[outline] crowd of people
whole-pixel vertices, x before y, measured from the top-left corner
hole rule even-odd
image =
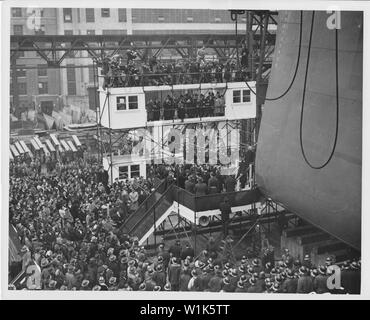
[[[136,239],[125,236],[120,237],[111,231],[102,229],[92,231],[90,237],[86,237],[80,243],[72,242],[58,237],[51,247],[35,248],[31,254],[30,249],[26,244],[22,249],[25,264],[32,258],[41,266],[41,274],[38,281],[33,281],[26,289],[101,291],[179,291],[256,293],[347,294],[359,294],[361,279],[361,260],[345,261],[341,267],[341,286],[337,288],[328,286],[328,280],[335,272],[332,266],[335,262],[329,256],[323,265],[316,266],[312,264],[310,256],[306,255],[302,261],[291,256],[288,249],[277,262],[267,248],[260,257],[243,256],[237,262],[231,262],[223,256],[212,238],[208,242],[206,247],[197,257],[188,241],[184,247],[179,240],[168,247],[164,242],[159,245],[154,256],[148,256],[145,247],[139,245]],[[16,289],[13,285],[9,289]]]
[[[16,163],[11,168],[9,198],[9,221],[16,229],[22,245],[21,253],[21,269],[27,273],[31,265],[35,263],[42,269],[39,275],[33,271],[26,275],[26,282],[8,285],[10,289],[121,291],[182,291],[276,293],[360,293],[361,260],[346,261],[341,268],[341,289],[330,289],[326,284],[333,271],[330,265],[336,263],[329,257],[325,265],[314,266],[311,262],[311,257],[307,254],[302,261],[292,257],[287,249],[278,260],[271,247],[257,255],[247,252],[240,258],[234,261],[224,255],[220,243],[211,238],[204,249],[197,256],[189,241],[161,242],[153,254],[142,246],[134,235],[122,233],[120,227],[128,215],[133,213],[155,187],[155,179],[164,179],[169,183],[174,183],[196,195],[235,191],[237,178],[231,176],[223,177],[215,167],[204,165],[153,165],[148,168],[148,179],[141,178],[117,180],[109,186],[106,173],[93,157],[60,162],[46,175],[39,174],[38,163],[27,165]],[[238,179],[248,171],[241,170]],[[15,278],[10,265],[10,278]]]
[[[150,99],[146,106],[149,121],[150,121],[181,119],[182,121],[186,118],[197,118],[217,116],[224,116],[225,112],[225,100],[223,95],[218,90],[215,95],[211,90],[206,94],[188,93],[177,95],[169,95],[164,99],[163,103],[158,99]]]
[[[216,83],[245,81],[249,75],[247,68],[247,52],[244,48],[242,52],[241,63],[239,68],[236,61],[230,59],[225,62],[206,60],[206,48],[202,47],[198,51],[195,59],[178,60],[175,62],[164,62],[160,61],[154,56],[148,58],[145,62],[137,60],[138,55],[133,46],[126,53],[126,57],[120,54],[104,58],[101,64],[104,81],[103,88],[110,87],[122,87],[151,86],[185,84],[204,83],[218,82]]]

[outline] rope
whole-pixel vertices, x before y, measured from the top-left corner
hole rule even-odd
[[[303,14],[303,11],[300,11],[300,23],[299,42],[298,55],[294,74],[290,84],[286,90],[280,95],[276,97],[272,98],[265,97],[257,95],[257,94],[250,86],[246,80],[245,82],[246,84],[249,89],[252,93],[258,97],[267,101],[273,101],[278,100],[286,95],[290,90],[295,80],[299,66],[300,62],[301,51],[302,37]]]
[[[338,76],[338,29],[335,29],[335,65],[336,69],[335,73],[336,81],[336,128],[334,142],[331,152],[328,159],[321,165],[317,166],[312,165],[309,161],[305,153],[303,145],[303,136],[302,132],[303,126],[303,120],[304,110],[306,91],[307,78],[309,67],[311,46],[312,42],[312,38],[315,12],[313,10],[310,34],[307,61],[305,74],[302,101],[300,121],[300,146],[303,157],[306,163],[313,169],[321,169],[325,167],[331,160],[334,154],[336,148],[338,136],[339,118],[339,99]]]

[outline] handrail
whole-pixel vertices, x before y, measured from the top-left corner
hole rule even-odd
[[[197,199],[201,199],[213,197],[222,195],[225,196],[229,196],[230,200],[234,202],[232,198],[235,198],[236,195],[244,193],[251,193],[253,192],[251,200],[255,198],[255,197],[259,195],[259,191],[258,189],[238,191],[233,192],[221,193],[214,194],[202,196],[198,196],[186,190],[179,187],[174,183],[172,183],[159,198],[153,205],[146,210],[143,216],[139,218],[133,226],[128,230],[127,230],[129,234],[133,232],[151,213],[154,208],[158,206],[163,198],[167,197],[169,193],[172,193],[172,200],[177,200],[178,203],[184,205],[183,201],[180,201],[180,197],[176,196],[181,189],[181,193],[190,196],[194,200],[193,205],[194,203],[194,208],[188,208],[196,212],[200,209],[197,203]],[[210,208],[206,210],[211,210]],[[131,215],[134,216],[135,214]]]
[[[189,84],[204,83],[208,83],[210,79],[206,78],[212,76],[216,79],[213,80],[222,80],[216,83],[221,83],[245,81],[246,76],[242,74],[245,71],[239,70],[234,70],[226,71],[229,75],[228,79],[225,79],[225,71],[223,70],[218,72],[184,72],[154,73],[146,73],[134,74],[126,73],[123,71],[120,73],[114,73],[110,75],[107,74],[103,75],[99,75],[99,77],[104,78],[107,82],[106,87],[114,88],[127,87],[137,87],[144,86],[145,80],[154,80],[164,78],[164,83],[157,84],[157,86],[166,85]],[[113,80],[121,80],[122,85],[113,85]],[[131,80],[135,81],[136,78],[137,83],[132,83],[132,85],[128,85],[128,81]],[[184,81],[182,77],[186,77],[190,82]],[[166,78],[171,81],[166,82]],[[221,78],[217,78],[218,75]]]
[[[129,216],[122,226],[123,227],[134,217],[136,212],[138,212],[145,206],[146,206],[149,201],[149,200],[156,192],[160,192],[157,190],[164,185],[166,183],[167,183],[166,179],[163,179],[161,182],[149,196],[142,202],[134,213]],[[146,211],[148,210],[146,207]]]
[[[167,196],[168,193],[173,190],[173,187],[176,186],[172,183],[160,197],[145,213],[144,216],[139,219],[129,231],[129,233],[130,233],[137,228],[138,225],[150,214],[152,209],[157,206],[164,197]]]

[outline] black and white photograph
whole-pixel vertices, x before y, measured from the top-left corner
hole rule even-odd
[[[53,298],[75,291],[88,291],[91,300],[103,294],[91,291],[116,291],[116,297],[174,298],[193,293],[197,299],[232,299],[306,297],[323,298],[360,296],[366,292],[361,262],[366,246],[364,235],[363,147],[365,142],[363,114],[364,40],[365,3],[360,1],[350,7],[346,1],[311,1],[311,6],[299,1],[268,7],[256,1],[186,3],[137,1],[73,2],[5,1],[2,11],[2,128],[2,263],[3,289],[11,296],[27,293],[28,298],[41,293]]]

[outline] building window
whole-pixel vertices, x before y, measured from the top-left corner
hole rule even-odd
[[[250,97],[251,99],[250,94],[250,90],[243,90],[243,102],[249,102],[251,101]]]
[[[126,110],[126,97],[124,96],[122,97],[117,97],[116,99],[117,111]]]
[[[67,87],[68,95],[76,95],[76,78],[74,65],[70,65],[67,65]]]
[[[241,101],[241,92],[240,90],[236,90],[234,91],[233,92],[233,103],[240,103]]]
[[[20,8],[12,8],[12,17],[22,17],[22,9]]]
[[[129,96],[128,99],[129,109],[138,109],[138,96]]]
[[[13,31],[14,35],[23,35],[23,25],[13,25]]]
[[[88,35],[95,35],[95,30],[87,30],[86,33]]]
[[[35,35],[45,35],[45,25],[41,25],[38,29],[35,29]]]
[[[110,9],[108,8],[102,8],[101,11],[101,17],[110,17]]]
[[[21,95],[26,95],[27,93],[27,88],[26,83],[21,82],[23,83],[18,83],[18,94]]]
[[[63,12],[64,20],[65,23],[69,23],[72,22],[72,9],[70,8],[63,8]]]
[[[73,30],[64,30],[64,35],[73,35]]]
[[[140,165],[131,165],[130,170],[130,178],[139,177],[140,177]]]
[[[67,86],[68,95],[72,96],[76,95],[76,82],[69,82],[68,81]]]
[[[193,22],[193,17],[187,17],[187,22]]]
[[[120,166],[119,169],[119,180],[126,179],[128,178],[128,166]]]
[[[17,77],[26,77],[26,69],[23,69],[21,65],[18,66],[21,68],[17,68],[16,73]]]
[[[39,82],[38,85],[38,90],[39,94],[47,94],[48,92],[48,83],[46,82]]]
[[[215,17],[215,22],[218,22],[216,23],[221,22],[221,18],[219,17]]]
[[[158,22],[164,22],[165,20],[164,16],[158,16]]]
[[[119,22],[127,22],[126,15],[126,9],[118,9],[118,16]]]
[[[38,65],[37,74],[39,76],[47,76],[47,69],[45,64],[40,64]]]
[[[97,75],[97,71],[94,71],[94,67],[93,65],[89,65],[88,69],[89,71],[89,83],[91,84],[95,83],[94,80],[94,75],[95,77],[96,84],[98,82]]]
[[[86,21],[87,23],[94,22],[95,22],[95,9],[93,8],[86,8]]]

